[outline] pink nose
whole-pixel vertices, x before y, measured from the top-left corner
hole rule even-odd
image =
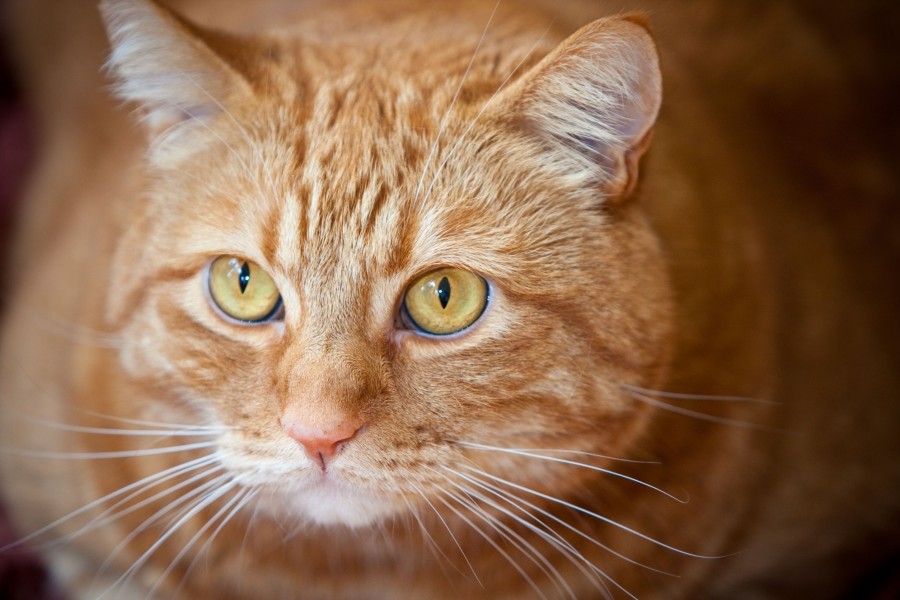
[[[282,419],[282,428],[286,434],[301,444],[307,456],[325,471],[326,462],[334,458],[350,440],[354,438],[363,427],[355,421],[343,421],[330,426],[322,427],[312,427],[286,417]]]

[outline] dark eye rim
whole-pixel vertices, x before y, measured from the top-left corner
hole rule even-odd
[[[247,320],[239,319],[230,315],[222,309],[216,301],[212,293],[210,277],[213,263],[220,258],[225,257],[232,257],[247,261],[259,265],[256,261],[242,257],[236,254],[219,254],[212,257],[206,264],[203,270],[205,283],[204,288],[204,294],[208,304],[221,319],[231,324],[242,326],[259,326],[283,320],[284,316],[283,303],[283,297],[280,292],[278,298],[271,311],[262,318],[254,320]]]
[[[401,329],[410,331],[422,337],[434,339],[447,339],[467,333],[478,325],[490,308],[493,292],[493,285],[490,279],[472,270],[450,265],[444,265],[429,268],[410,278],[409,282],[403,289],[398,313],[398,321]],[[412,317],[406,305],[406,295],[410,285],[426,274],[446,268],[452,268],[467,271],[479,277],[484,282],[486,291],[484,305],[481,311],[470,324],[458,330],[443,334],[432,333],[421,327]]]

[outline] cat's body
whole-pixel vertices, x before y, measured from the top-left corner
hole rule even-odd
[[[705,96],[691,77],[692,46],[671,33],[680,15],[659,10],[666,99],[637,183],[637,162],[648,143],[659,101],[654,54],[640,19],[606,21],[554,52],[577,27],[621,8],[574,4],[563,10],[494,3],[289,5],[190,3],[185,10],[200,22],[247,34],[280,25],[285,31],[256,43],[196,31],[143,2],[106,4],[121,94],[144,105],[154,146],[146,166],[147,133],[111,98],[98,70],[102,38],[98,19],[73,16],[84,36],[67,38],[69,62],[36,61],[32,85],[47,138],[13,260],[14,283],[3,335],[3,491],[23,532],[33,531],[130,483],[215,450],[233,477],[202,489],[223,494],[191,518],[192,497],[146,527],[157,510],[224,472],[218,471],[47,551],[58,577],[76,597],[91,598],[115,584],[123,597],[300,598],[393,598],[602,596],[652,598],[838,596],[866,561],[872,540],[895,540],[900,514],[895,358],[886,342],[892,286],[874,296],[821,219],[753,126],[722,107],[727,91]],[[450,265],[480,273],[492,284],[489,306],[473,328],[452,339],[427,339],[398,324],[398,302],[410,281],[429,268]],[[204,267],[216,255],[244,256],[272,272],[284,300],[284,320],[249,328],[222,320],[202,292]],[[292,423],[332,426],[335,413],[355,431],[324,475],[291,438]],[[191,453],[85,460],[22,456],[28,453],[116,452],[210,441],[217,445]],[[160,429],[150,422],[229,427],[206,437],[118,436],[62,427]],[[137,485],[91,512],[63,522],[37,541],[66,536],[139,489]],[[610,103],[608,111],[561,94],[585,80]],[[200,467],[125,500],[116,513],[202,472]],[[569,131],[584,113],[606,116],[607,133]],[[567,56],[585,57],[612,70],[561,65]],[[681,399],[637,388],[694,394]],[[747,397],[702,399],[703,393]],[[138,560],[133,578],[119,579]]]

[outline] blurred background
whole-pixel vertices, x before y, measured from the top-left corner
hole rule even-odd
[[[801,201],[816,203],[809,209],[832,223],[841,250],[859,266],[853,285],[877,291],[881,301],[875,308],[883,325],[886,352],[893,352],[900,337],[900,208],[900,43],[900,1],[841,2],[814,0],[721,0],[716,10],[709,1],[692,3],[698,7],[682,36],[701,36],[708,44],[695,44],[682,53],[689,63],[692,53],[716,54],[715,60],[696,54],[703,68],[692,74],[723,110],[731,111],[735,121],[751,124],[757,138],[769,145],[800,188],[806,191]],[[40,127],[29,117],[28,104],[19,82],[23,79],[10,53],[9,40],[16,35],[6,17],[9,0],[0,0],[0,258],[4,257],[14,233],[16,215],[29,167],[40,148]],[[0,600],[43,600],[58,597],[50,587],[43,569],[33,553],[0,552]],[[849,599],[893,600],[900,598],[900,540],[888,539],[872,551],[883,557],[860,571],[856,587],[842,595]],[[0,509],[0,548],[17,536]],[[733,43],[751,29],[755,45]],[[0,284],[5,280],[6,260],[0,261]],[[70,0],[57,0],[44,5],[61,8]],[[677,46],[679,37],[669,32],[668,43]],[[739,104],[725,107],[737,94],[743,99]],[[892,361],[900,370],[900,355]]]

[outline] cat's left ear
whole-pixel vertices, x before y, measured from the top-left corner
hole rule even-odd
[[[151,0],[102,0],[99,7],[112,45],[108,66],[117,79],[116,92],[121,99],[137,102],[142,108],[151,138],[174,125],[191,120],[202,121],[224,110],[223,105],[235,97],[252,93],[251,86],[236,67],[235,56],[229,55],[229,41],[226,35],[204,30]]]
[[[564,41],[508,90],[504,112],[513,116],[514,125],[536,136],[542,148],[542,166],[579,185],[599,187],[610,202],[630,196],[636,184],[639,160],[648,146],[661,101],[661,77],[656,49],[643,18],[638,15],[602,19],[584,27]]]

